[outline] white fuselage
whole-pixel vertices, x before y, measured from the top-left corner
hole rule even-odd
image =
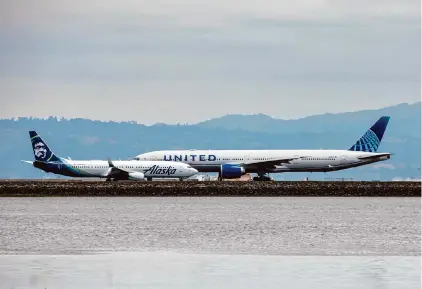
[[[131,160],[127,161],[112,161],[115,168],[123,170],[135,176],[137,172],[144,174],[145,178],[186,178],[194,175],[199,172],[188,164],[178,162],[156,161],[142,161]],[[61,162],[38,163],[37,165],[40,169],[57,174],[75,177],[92,177],[107,178],[110,167],[108,161],[98,160],[90,160],[86,161],[82,160],[73,160],[61,158]]]
[[[339,170],[363,165],[388,159],[391,156],[387,153],[374,153],[357,151],[339,150],[170,150],[168,151],[157,151],[145,153],[136,156],[135,160],[145,160],[170,161],[183,162],[189,164],[200,172],[219,172],[220,168],[222,164],[240,164],[247,163],[251,164],[246,167],[246,172],[256,173],[263,172],[273,173],[282,172],[323,172]],[[268,161],[288,158],[298,158],[289,162],[264,168],[258,163]]]

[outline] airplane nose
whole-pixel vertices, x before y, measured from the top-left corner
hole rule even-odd
[[[194,168],[191,168],[191,172],[195,174],[199,173],[198,172],[198,170]]]

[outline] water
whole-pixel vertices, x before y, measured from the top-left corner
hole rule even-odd
[[[420,198],[169,198],[123,198],[0,198],[0,288],[235,288],[280,288],[281,284],[289,288],[410,288],[420,288],[420,248],[421,241]]]
[[[420,257],[361,257],[305,256],[261,256],[251,255],[185,254],[170,252],[114,252],[109,254],[92,255],[48,256],[32,256],[0,257],[0,280],[4,280],[0,288],[182,288],[248,288],[320,288],[329,289],[346,288],[350,289],[381,288],[401,289],[420,288]]]

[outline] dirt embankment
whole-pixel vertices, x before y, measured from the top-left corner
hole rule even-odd
[[[292,182],[196,182],[192,181],[178,182],[141,182],[123,181],[115,182],[93,181],[24,181],[15,180],[11,181],[0,181],[0,197],[19,197],[62,196],[156,196],[316,196],[347,196],[384,197],[421,197],[421,182],[416,182],[312,182],[308,181]]]

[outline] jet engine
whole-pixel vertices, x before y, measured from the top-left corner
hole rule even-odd
[[[221,167],[221,177],[227,179],[239,178],[246,173],[244,168],[239,165],[231,164],[222,164]]]
[[[144,173],[138,172],[132,172],[128,174],[128,179],[131,180],[145,180],[145,177]]]

